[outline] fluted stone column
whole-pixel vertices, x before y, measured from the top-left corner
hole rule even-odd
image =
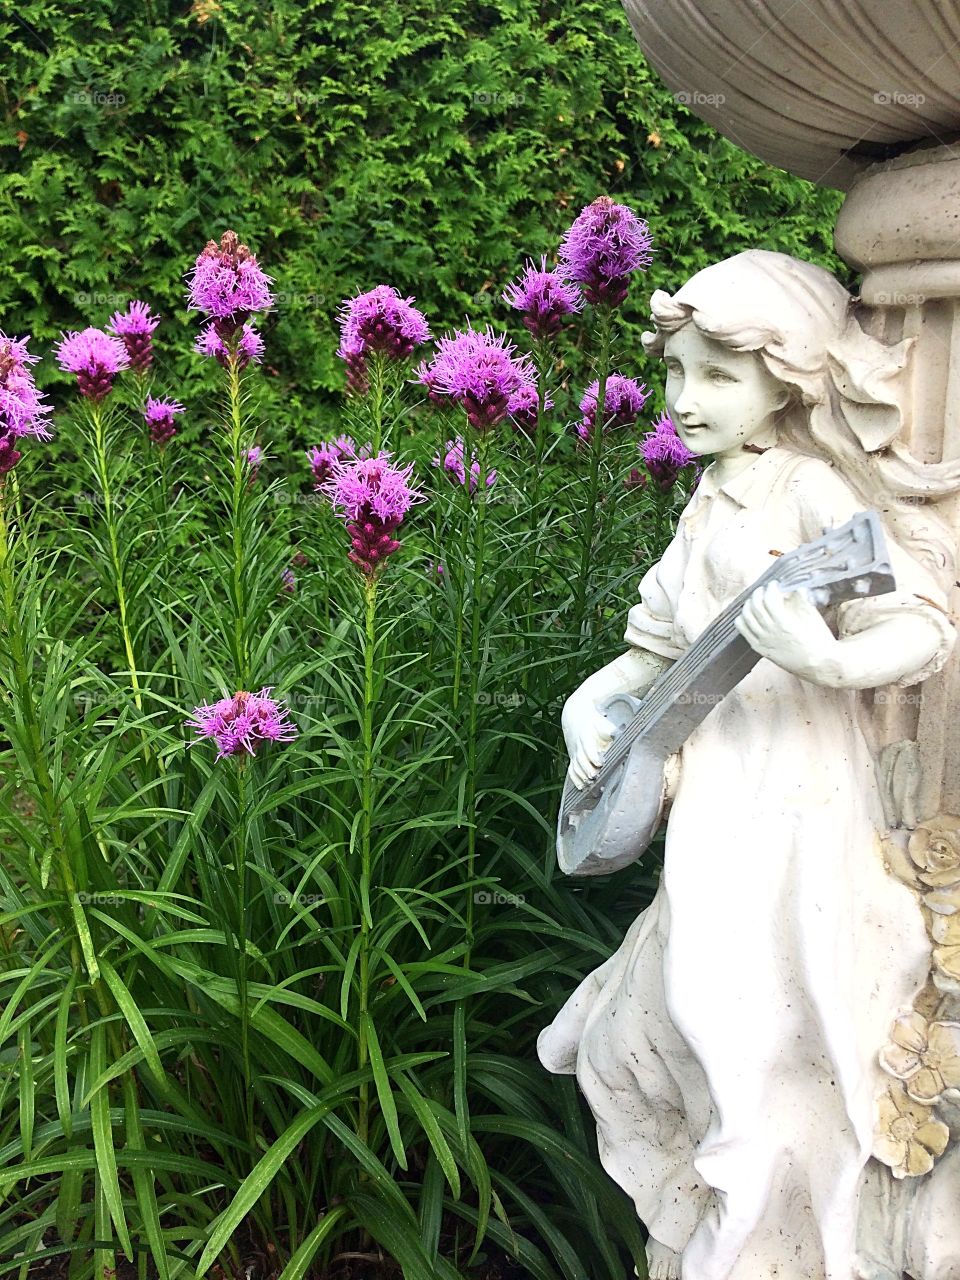
[[[923,149],[874,166],[856,178],[841,209],[835,235],[837,251],[862,274],[863,327],[888,340],[916,339],[904,392],[905,442],[914,456],[928,463],[960,458],[960,153],[953,146]],[[922,770],[920,818],[931,817],[940,812],[960,813],[960,653],[955,652],[944,671],[924,684],[921,696],[905,696],[883,707],[888,724],[887,739],[917,738]],[[947,519],[960,541],[960,497],[937,501],[934,510]],[[951,607],[960,619],[960,589],[954,588]]]

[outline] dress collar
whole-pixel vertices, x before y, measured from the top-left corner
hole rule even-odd
[[[714,497],[717,492],[722,492],[742,507],[756,506],[763,502],[769,495],[774,477],[789,460],[798,456],[795,452],[776,444],[757,455],[751,464],[722,484],[718,484],[715,475],[717,463],[713,462],[705,469],[696,488],[694,496],[701,499]]]

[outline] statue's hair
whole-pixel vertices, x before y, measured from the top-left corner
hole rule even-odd
[[[819,287],[821,278],[846,299],[846,320],[818,354],[803,346],[803,361],[789,358],[789,334],[774,324],[761,322],[753,315],[739,318],[711,313],[657,290],[651,298],[651,316],[655,329],[641,336],[646,353],[662,357],[666,338],[692,322],[704,336],[738,352],[757,352],[768,372],[789,390],[789,400],[775,418],[779,438],[789,449],[834,464],[867,507],[876,508],[893,539],[929,570],[946,590],[954,581],[956,543],[948,524],[922,499],[934,499],[960,490],[960,463],[924,464],[894,440],[901,425],[900,405],[888,386],[905,369],[913,338],[891,346],[864,333],[854,312],[852,298],[827,271],[803,262],[802,288]],[[786,256],[755,251],[750,257],[781,260]],[[874,450],[864,447],[864,441],[882,443]]]

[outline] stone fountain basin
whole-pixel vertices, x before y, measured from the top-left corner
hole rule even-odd
[[[845,190],[867,166],[923,144],[941,145],[960,140],[960,0],[704,0],[624,0],[625,10],[644,53],[678,100],[747,151],[816,183]]]

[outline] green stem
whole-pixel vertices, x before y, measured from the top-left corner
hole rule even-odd
[[[370,388],[369,397],[371,409],[373,432],[373,438],[372,442],[374,456],[380,452],[383,442],[383,409],[385,374],[385,356],[379,352],[375,352],[372,356],[369,367],[370,373]]]
[[[480,636],[482,617],[482,599],[488,487],[486,483],[488,440],[486,432],[480,432],[477,450],[479,469],[475,496],[476,512],[474,524],[473,573],[470,608],[469,717],[467,740],[467,783],[465,797],[466,816],[469,823],[467,835],[467,881],[472,882],[475,870],[477,835],[477,743],[479,716],[480,674]],[[474,898],[472,887],[466,903],[467,947],[464,956],[464,967],[469,968],[474,934]],[[469,495],[473,453],[469,424],[464,452],[465,486]]]
[[[91,402],[90,409],[94,430],[94,446],[95,464],[103,501],[104,521],[107,532],[114,589],[116,595],[122,637],[134,699],[138,712],[142,712],[142,697],[129,622],[127,600],[122,561],[120,556],[117,522],[106,451],[103,406],[98,402]]]
[[[370,892],[372,876],[372,832],[376,793],[374,773],[374,735],[376,616],[377,577],[368,577],[364,583],[365,614],[364,637],[364,687],[362,721],[363,766],[361,780],[361,856],[360,879],[361,936],[358,961],[359,987],[358,1068],[363,1072],[369,1059],[366,1025],[369,1009],[370,961],[370,946],[373,923],[370,902]],[[360,1087],[358,1136],[363,1143],[368,1141],[370,1114],[369,1082],[363,1081]]]
[[[469,488],[469,469],[465,461],[465,482],[456,489],[457,499],[454,509],[458,515],[459,552],[458,563],[455,568],[456,610],[454,621],[453,669],[453,713],[459,712],[464,662],[464,633],[468,552],[475,511]],[[463,442],[465,459],[472,456],[472,430],[468,419],[464,429]],[[444,458],[447,449],[441,444],[440,459]]]
[[[581,537],[581,554],[574,599],[574,630],[581,643],[588,637],[592,629],[586,618],[586,597],[595,550],[595,541],[600,525],[598,509],[600,467],[607,418],[605,401],[612,333],[612,313],[607,307],[599,309],[597,315],[598,357],[598,392],[593,427],[589,440],[589,474]]]
[[[536,645],[533,632],[535,582],[542,578],[541,559],[543,543],[543,533],[540,509],[541,499],[541,483],[547,440],[547,425],[545,420],[546,386],[546,373],[553,366],[549,342],[539,338],[534,345],[534,360],[538,378],[538,399],[534,443],[534,464],[530,498],[530,528],[532,532],[532,563],[528,569],[525,593],[524,614],[525,647],[527,659],[523,664],[521,687],[523,694],[527,695]]]
[[[253,1111],[253,1099],[249,1028],[247,933],[247,839],[248,817],[247,759],[240,756],[237,767],[237,824],[235,832],[235,853],[234,858],[237,890],[238,994],[240,1013],[241,1048],[244,1088],[244,1111],[248,1142],[252,1152],[256,1151]]]
[[[243,427],[240,394],[240,371],[238,353],[233,349],[228,358],[227,365],[229,404],[229,444],[232,473],[230,520],[232,552],[231,601],[233,608],[232,653],[238,689],[247,690],[250,675],[244,582],[243,513],[248,482],[246,456],[243,447]]]

